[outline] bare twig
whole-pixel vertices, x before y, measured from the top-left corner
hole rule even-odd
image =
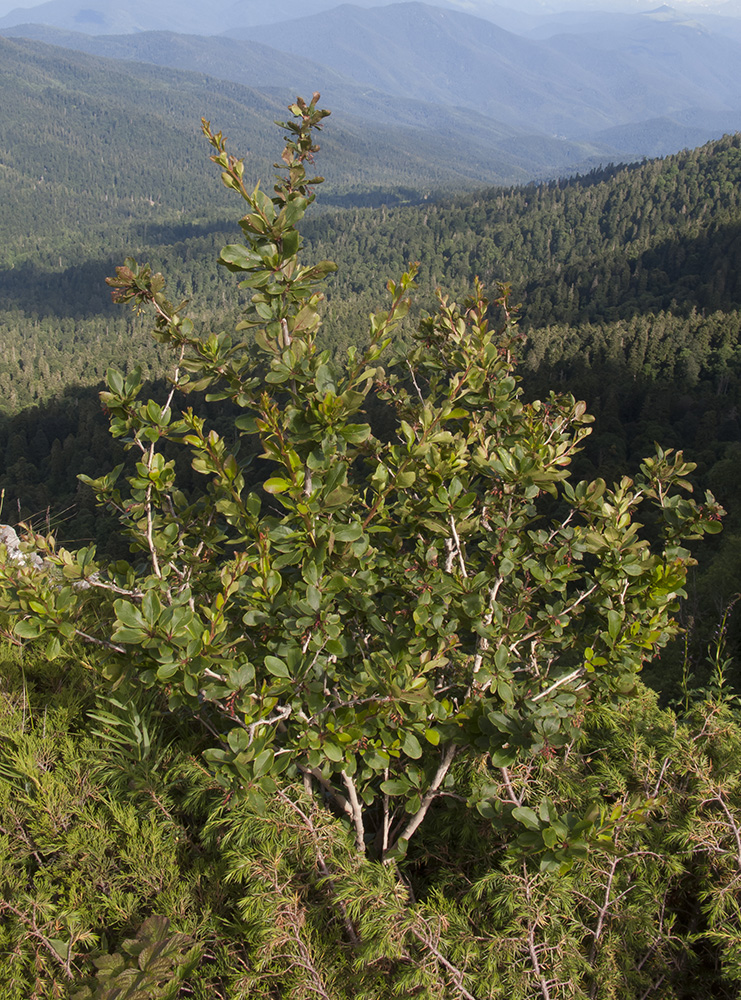
[[[146,538],[151,558],[152,568],[157,578],[162,580],[163,576],[160,566],[153,535],[154,525],[152,506],[152,499],[153,485],[151,481],[147,488],[145,500],[146,520]],[[173,400],[180,368],[185,352],[185,347],[183,343],[180,350],[180,355],[174,371],[171,388],[163,410],[169,410]],[[152,471],[154,461],[156,440],[152,442],[148,451],[147,466],[148,472]],[[156,302],[155,307],[164,315]]]
[[[355,828],[357,849],[361,854],[365,854],[365,835],[362,806],[360,804],[354,782],[344,769],[341,774],[344,783],[347,790],[351,809],[351,813]]]
[[[659,790],[661,784],[668,765],[670,762],[670,758],[666,757],[663,763],[660,774],[655,785],[651,798],[656,798],[658,794]]]
[[[151,484],[147,487],[145,504],[146,506],[146,537],[147,543],[150,553],[153,571],[158,578],[162,580],[162,573],[160,567],[153,536],[153,520],[152,503],[151,499],[152,495],[153,485]],[[154,456],[154,443],[152,443],[149,454],[148,469],[151,473],[152,464]]]
[[[317,866],[340,910],[349,939],[353,945],[360,945],[360,940],[348,915],[344,903],[337,899],[337,891],[327,864],[319,844],[319,836],[311,820],[301,808],[295,803],[290,798],[283,790],[278,789],[277,794],[300,818],[308,829],[314,843],[317,861]]]
[[[464,973],[443,956],[429,938],[419,932],[416,928],[412,927],[411,932],[434,956],[439,963],[450,973],[455,987],[466,1000],[477,1000],[477,998],[466,989],[463,984]]]
[[[460,540],[457,531],[454,518],[451,512],[449,519],[453,540],[458,558],[462,576],[468,579],[468,574],[463,557]]]
[[[522,797],[517,796],[514,790],[509,773],[508,767],[504,766],[500,768],[503,777],[504,783],[507,789],[510,800],[519,808],[522,804]]]
[[[456,745],[451,743],[446,749],[445,753],[429,788],[422,799],[420,807],[411,818],[401,833],[398,839],[409,840],[423,821],[432,802],[437,796],[438,790],[449,770],[457,751]]]
[[[291,705],[278,709],[274,715],[264,719],[260,719],[253,723],[246,726],[248,734],[248,745],[252,744],[256,730],[260,727],[273,725],[274,723],[278,723],[289,717],[292,711]]]
[[[532,701],[536,702],[546,697],[555,690],[563,685],[579,678],[585,673],[584,667],[580,667],[568,674],[563,676],[556,681],[549,687],[532,698]]]
[[[391,822],[389,804],[389,795],[384,792],[383,801],[382,839],[380,856],[384,857],[387,851],[389,843],[389,835]],[[384,773],[384,780],[388,782],[389,776],[389,768],[386,767]]]
[[[24,842],[27,846],[30,852],[36,860],[39,866],[43,866],[44,862],[41,856],[36,849],[34,843],[19,820],[14,816],[17,834]],[[10,837],[10,831],[0,825],[0,834]]]
[[[423,406],[424,406],[425,401],[419,386],[416,380],[415,373],[411,364],[407,359],[406,364],[409,369],[412,381],[417,394],[419,399]]]
[[[126,653],[126,649],[124,647],[117,645],[105,640],[100,639],[83,632],[79,629],[75,629],[75,635],[84,641],[119,653]]]
[[[367,704],[381,704],[395,702],[396,700],[393,695],[380,696],[374,695],[373,696],[362,698],[355,698],[344,701],[334,701],[317,710],[312,716],[302,719],[308,724],[313,722],[322,715],[330,711],[336,711],[344,708]]]
[[[482,624],[486,627],[490,626],[493,619],[494,610],[499,590],[503,582],[504,578],[499,576],[490,590],[488,597],[488,604],[487,611],[482,620]],[[489,639],[480,634],[477,639],[475,656],[473,666],[473,678],[475,678],[482,665],[484,653],[489,650]]]
[[[13,913],[26,927],[30,935],[39,940],[45,949],[63,969],[67,977],[71,980],[73,976],[71,969],[69,960],[65,961],[61,958],[49,940],[38,928],[34,917],[30,917],[21,910],[4,900],[0,900],[0,911],[5,910]]]
[[[528,925],[527,943],[533,969],[538,980],[543,1000],[551,1000],[548,983],[542,973],[537,952],[537,947],[535,943],[535,926],[528,916],[527,927]],[[531,897],[530,884],[526,863],[524,861],[523,866],[525,889],[527,901],[530,902]]]
[[[594,592],[598,588],[599,584],[595,583],[588,590],[584,592],[570,605],[558,614],[564,615],[568,615]]]
[[[719,794],[713,801],[717,801],[725,814],[732,831],[734,835],[737,847],[737,861],[740,869],[741,867],[741,832],[730,811]]]
[[[92,587],[108,590],[121,595],[139,599],[144,596],[144,592],[138,589],[129,589],[123,588],[104,580],[100,578],[99,574],[96,572],[85,578],[79,583],[85,583]]]
[[[648,987],[646,991],[641,996],[640,1000],[646,1000],[653,991],[658,989],[664,981],[666,977],[665,975],[661,975],[659,979],[655,983]]]
[[[455,546],[452,539],[448,538],[445,542],[446,558],[444,566],[444,570],[446,574],[451,574],[452,572],[455,559]]]
[[[338,791],[334,787],[331,783],[321,772],[318,768],[307,768],[299,763],[298,767],[300,771],[304,776],[308,775],[316,780],[324,791],[336,806],[351,819],[353,819],[352,809],[350,804],[346,798]]]
[[[601,935],[607,913],[611,903],[610,899],[613,881],[620,858],[614,858],[611,863],[607,880],[605,887],[604,897],[602,905],[598,910],[598,918],[596,927],[593,933],[593,939],[590,951],[589,962],[593,965],[596,957],[597,945],[599,939]]]

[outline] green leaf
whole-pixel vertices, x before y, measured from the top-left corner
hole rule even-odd
[[[14,633],[22,638],[27,638],[29,639],[36,638],[41,634],[42,628],[37,619],[21,619],[14,624],[13,629]]]
[[[119,627],[115,629],[112,635],[113,640],[117,642],[121,642],[129,644],[140,644],[147,636],[147,630],[142,626],[135,628],[123,627]]]
[[[292,227],[303,218],[309,203],[307,199],[299,195],[292,197],[287,203],[279,217],[279,222],[283,222],[287,226]],[[285,242],[288,234],[282,238],[284,239],[284,251],[285,249]]]
[[[411,732],[406,732],[402,738],[402,749],[406,755],[414,759],[419,759],[422,755],[422,748],[416,736]]]
[[[333,525],[332,530],[336,541],[343,542],[350,542],[355,541],[361,538],[363,533],[361,524],[357,522],[353,522],[345,525]]]
[[[551,827],[547,827],[542,832],[543,842],[548,849],[553,849],[559,841],[558,833]]]
[[[616,610],[608,610],[608,632],[610,637],[613,641],[616,640],[620,632],[622,625],[622,617]]]
[[[61,939],[54,938],[50,938],[49,941],[59,958],[66,962],[68,958],[69,954],[70,941],[65,941]]]
[[[107,384],[112,392],[119,396],[121,396],[124,392],[124,379],[123,374],[117,369],[112,367],[107,370],[106,377]]]
[[[290,481],[279,477],[275,477],[269,479],[263,483],[263,488],[267,493],[274,494],[285,492],[291,489],[293,485]]]
[[[264,665],[267,671],[273,676],[281,678],[286,678],[290,677],[290,672],[288,667],[284,661],[272,655],[267,655],[264,660]]]
[[[253,766],[253,772],[256,778],[258,778],[270,770],[275,758],[274,751],[268,747],[260,753],[255,759]]]
[[[153,590],[148,590],[145,594],[142,600],[142,612],[145,619],[148,623],[155,623],[158,619],[162,610],[162,606],[157,593]]]
[[[56,636],[52,636],[46,646],[45,655],[48,660],[52,661],[60,655],[61,651],[61,644],[59,638]]]
[[[246,749],[249,743],[248,733],[243,729],[238,727],[230,730],[227,736],[227,741],[231,749],[234,753],[238,753]]]
[[[514,808],[512,814],[513,818],[520,822],[529,830],[540,831],[540,823],[536,814],[531,808],[524,806]]]
[[[365,441],[370,437],[371,429],[369,425],[365,424],[349,424],[340,429],[340,434],[348,443],[355,444],[359,444]]]
[[[383,792],[392,796],[396,796],[405,795],[413,786],[409,780],[403,777],[385,780],[380,787]]]
[[[115,600],[114,605],[117,619],[124,625],[129,627],[142,629],[146,627],[146,623],[139,610],[132,603],[122,600]]]
[[[325,743],[323,748],[326,755],[331,761],[339,763],[344,759],[344,753],[341,747],[336,744],[329,742]]]
[[[259,255],[250,250],[246,246],[240,245],[227,245],[222,250],[219,259],[220,263],[235,271],[245,271],[257,265],[258,266],[262,263]]]

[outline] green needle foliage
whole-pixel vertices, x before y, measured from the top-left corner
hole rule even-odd
[[[662,975],[649,960],[651,933],[666,964],[673,933],[651,892],[677,874],[670,856],[633,846],[662,802],[664,774],[624,778],[622,748],[603,780],[588,765],[595,728],[638,690],[637,673],[678,630],[674,617],[692,559],[685,543],[720,528],[721,510],[711,495],[694,502],[683,456],[658,449],[633,479],[571,483],[568,466],[590,428],[584,404],[565,394],[526,404],[517,385],[514,354],[521,340],[503,287],[491,305],[479,284],[462,307],[440,294],[437,312],[422,321],[412,351],[393,357],[393,332],[408,308],[415,268],[389,284],[390,306],[371,316],[368,348],[350,349],[344,366],[316,346],[322,283],[333,263],[301,264],[300,223],[322,178],[307,176],[324,117],[315,97],[294,103],[274,194],[244,187],[242,163],[203,122],[223,179],[246,203],[242,243],[225,247],[220,258],[252,296],[236,334],[196,335],[184,307],[165,298],[163,277],[129,259],[110,281],[116,300],[155,312],[155,337],[177,355],[170,393],[164,403],[140,399],[140,377],[111,371],[103,398],[115,437],[136,457],[133,470],[85,480],[117,514],[134,557],[103,567],[92,550],[60,551],[51,537],[28,535],[43,563],[7,559],[0,570],[1,623],[16,641],[43,645],[49,658],[82,643],[110,682],[165,692],[172,712],[201,722],[211,737],[204,756],[224,799],[207,826],[229,856],[229,880],[245,890],[239,910],[256,948],[249,996],[587,996],[599,977],[638,995]],[[132,768],[147,762],[151,726],[140,710],[111,698],[91,716],[117,753],[129,742]],[[634,879],[637,864],[618,865],[623,857],[641,858],[641,888],[623,919],[639,944],[626,962],[614,937],[602,948],[607,917],[631,889],[616,886],[617,870]],[[204,392],[235,407],[232,429],[219,435],[193,408],[174,413],[176,393]],[[184,448],[205,485],[192,496],[179,487],[174,448]],[[99,977],[130,974],[121,955],[99,965]],[[452,888],[445,873],[456,842],[464,860]],[[417,903],[412,874],[435,867]],[[590,917],[574,906],[580,896],[594,901]],[[269,466],[261,478],[252,467],[256,452]],[[348,993],[348,965],[355,969],[355,994]]]

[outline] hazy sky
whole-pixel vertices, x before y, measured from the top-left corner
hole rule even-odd
[[[491,0],[495,5],[533,11],[558,11],[580,9],[623,11],[651,10],[665,3],[678,9],[695,7],[735,16],[741,16],[741,0]],[[39,0],[0,0],[0,17],[15,9],[40,6]],[[337,5],[343,2],[359,2],[363,6],[369,6],[391,2],[399,2],[399,0],[336,0]],[[266,10],[270,9],[270,0],[264,0]],[[434,6],[440,0],[425,0]],[[86,6],[85,0],[80,0],[80,6]],[[93,7],[97,6],[94,0],[89,5]]]
[[[8,13],[12,10],[23,7],[32,7],[38,5],[38,0],[0,0],[0,17]]]
[[[0,0],[0,16],[10,12],[12,10],[19,8],[26,8],[36,6],[38,6],[38,0]]]

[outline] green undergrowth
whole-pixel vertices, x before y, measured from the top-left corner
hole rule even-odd
[[[155,988],[163,970],[158,965],[136,994],[102,992],[100,973],[91,994],[82,989],[103,955],[119,955],[124,969],[132,964],[125,943],[137,938],[146,920],[155,915],[170,921],[169,935],[180,932],[206,963],[194,980],[195,996],[216,996],[208,991],[226,967],[238,964],[218,930],[224,919],[234,924],[233,902],[224,891],[220,857],[202,844],[201,829],[213,794],[208,776],[198,760],[197,738],[183,731],[173,717],[162,718],[156,704],[136,705],[136,697],[119,692],[107,699],[82,663],[60,659],[50,663],[5,650],[0,668],[0,932],[0,995],[3,999],[36,997],[87,996],[166,996]],[[175,979],[183,949],[165,957],[165,981]],[[143,930],[155,939],[162,926],[150,925]]]
[[[741,975],[738,819],[741,795],[741,727],[733,703],[702,702],[680,719],[643,687],[625,707],[586,712],[581,738],[564,753],[543,756],[530,767],[530,799],[576,808],[598,790],[612,810],[613,838],[605,851],[591,851],[565,875],[542,872],[526,857],[507,850],[494,825],[457,800],[441,801],[425,835],[399,867],[357,858],[350,833],[290,785],[259,815],[215,785],[201,760],[201,732],[134,690],[105,691],[84,663],[60,658],[50,663],[6,647],[0,665],[0,991],[1,1000],[156,1000],[160,998],[302,998],[312,995],[338,1000],[402,997],[538,997],[545,982],[552,997],[736,997]],[[484,756],[458,779],[473,792],[496,779]],[[646,815],[631,804],[650,797],[655,807]],[[540,963],[533,968],[531,942]]]

